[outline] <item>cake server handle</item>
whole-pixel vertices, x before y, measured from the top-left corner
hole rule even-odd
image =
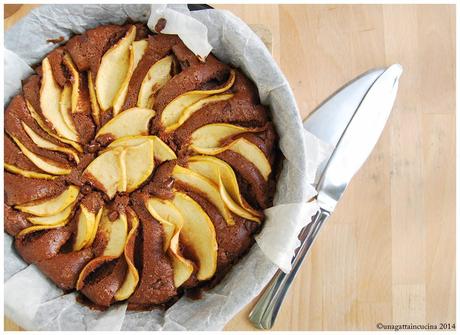
[[[249,315],[250,322],[259,329],[271,329],[275,321],[286,294],[311,246],[324,222],[331,215],[328,211],[321,209],[315,216],[314,219],[308,226],[304,227],[299,236],[301,243],[292,261],[292,268],[289,273],[285,273],[280,270],[278,270],[268,285]]]

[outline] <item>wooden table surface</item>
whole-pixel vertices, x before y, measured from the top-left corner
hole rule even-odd
[[[228,9],[250,24],[261,24],[271,28],[274,56],[293,88],[303,118],[330,94],[342,85],[368,69],[398,63],[405,67],[397,99],[385,131],[370,158],[354,179],[334,213],[322,231],[290,291],[273,330],[377,330],[377,324],[431,324],[440,327],[440,323],[455,323],[455,317],[455,35],[455,7],[451,5],[216,5],[217,9]],[[255,330],[246,319],[254,301],[230,321],[225,330]],[[31,5],[26,5],[5,21],[6,29],[29,10]],[[5,330],[19,329],[5,319]]]

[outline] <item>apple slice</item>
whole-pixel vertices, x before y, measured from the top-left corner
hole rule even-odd
[[[96,216],[95,224],[93,225],[93,229],[89,237],[89,239],[87,245],[88,246],[92,245],[96,236],[97,231],[100,223],[103,211],[103,208],[100,208]]]
[[[100,66],[96,76],[95,85],[96,93],[99,104],[102,110],[106,111],[113,106],[114,99],[122,84],[129,70],[129,49],[136,36],[136,28],[133,24],[124,37],[121,39],[114,45],[102,56]]]
[[[118,218],[114,221],[110,221],[108,217],[108,210],[104,208],[100,221],[98,233],[100,233],[107,237],[107,243],[101,256],[107,256],[116,258],[120,257],[123,252],[127,237],[128,224],[127,219],[127,215],[124,213],[120,213]]]
[[[58,177],[47,174],[37,172],[33,171],[30,171],[22,169],[10,164],[4,162],[4,166],[5,170],[9,171],[9,172],[23,176],[27,178],[45,179],[50,180],[57,178]]]
[[[61,211],[56,214],[50,216],[38,217],[28,217],[27,220],[33,224],[36,225],[56,225],[68,220],[72,212],[74,205],[74,203],[73,203]]]
[[[187,108],[201,99],[208,97],[208,96],[224,92],[231,88],[235,80],[235,71],[231,70],[229,78],[224,86],[218,89],[208,90],[202,90],[190,91],[178,96],[174,99],[166,106],[161,115],[161,125],[166,128],[178,122],[185,108]]]
[[[74,251],[78,251],[88,246],[94,230],[94,226],[96,225],[96,214],[90,211],[84,206],[81,203],[80,208],[80,212],[78,217],[77,226],[77,232],[73,248]]]
[[[229,150],[238,153],[254,165],[259,171],[266,181],[271,172],[271,166],[265,154],[253,143],[244,138],[239,138],[227,145],[222,147],[212,147],[216,142],[214,138],[209,140],[205,137],[201,137],[197,142],[191,144],[191,147],[195,152],[208,155],[216,155],[224,151]]]
[[[41,117],[34,109],[28,100],[27,102],[26,100],[26,104],[29,111],[31,115],[40,127],[47,133],[51,136],[58,140],[62,142],[70,145],[75,148],[78,152],[82,153],[83,151],[81,145],[76,142],[60,137],[57,135],[50,129],[48,127],[44,121]]]
[[[58,224],[52,225],[34,225],[24,229],[19,232],[16,236],[16,238],[18,238],[24,235],[34,232],[45,230],[53,229],[65,226],[67,223],[67,221],[65,221]]]
[[[194,113],[204,107],[205,105],[221,101],[225,101],[230,99],[235,95],[231,94],[216,94],[199,100],[190,106],[184,109],[178,121],[175,123],[167,127],[166,130],[168,132],[174,131],[187,121]]]
[[[164,232],[165,233],[163,246],[164,252],[169,248],[171,240],[175,232],[177,227],[181,228],[183,224],[183,218],[180,212],[174,206],[171,201],[153,197],[147,200],[145,205],[150,214],[158,221],[162,224]]]
[[[120,164],[120,155],[123,150],[120,147],[115,149],[104,152],[93,160],[84,171],[82,175],[83,178],[88,180],[97,188],[106,193],[109,198],[113,198],[118,188],[119,182],[122,176],[122,172]]]
[[[79,141],[78,137],[66,124],[60,111],[61,88],[59,86],[56,82],[53,76],[50,63],[47,57],[42,61],[42,79],[40,91],[40,107],[44,116],[53,126],[59,136],[75,142]]]
[[[66,83],[62,90],[62,91],[59,104],[60,104],[60,112],[64,121],[66,125],[75,135],[78,139],[78,133],[75,127],[74,122],[71,115],[73,111],[72,110],[72,100],[73,96],[72,89],[72,84],[68,83]]]
[[[222,147],[221,142],[229,137],[245,133],[253,133],[262,131],[260,128],[248,128],[225,123],[216,123],[203,126],[194,131],[191,136],[191,145],[192,149],[197,150],[201,153],[206,153],[205,151],[209,152],[210,154],[217,149]]]
[[[91,106],[91,110],[94,122],[99,128],[101,125],[101,113],[99,103],[98,103],[95,89],[93,80],[93,76],[90,70],[87,73],[89,94]]]
[[[124,248],[124,256],[126,261],[128,265],[128,270],[124,281],[122,285],[118,290],[114,296],[114,299],[117,301],[125,300],[131,296],[135,290],[139,280],[139,275],[134,263],[134,245],[137,233],[137,230],[139,225],[139,221],[135,213],[132,209],[128,207],[127,212],[128,221],[130,224],[130,230],[128,234]]]
[[[129,67],[128,72],[121,86],[114,99],[113,106],[113,116],[117,115],[121,110],[125,101],[128,90],[128,86],[134,71],[145,52],[148,43],[147,40],[133,41],[129,49]]]
[[[237,215],[244,218],[260,223],[263,216],[263,214],[249,206],[242,196],[240,192],[236,176],[231,166],[223,160],[210,156],[191,156],[188,161],[188,168],[191,170],[196,172],[209,179],[219,186],[219,190],[222,198],[225,203],[230,210]]]
[[[167,56],[152,65],[148,71],[142,82],[138,96],[137,107],[146,108],[152,109],[154,104],[154,97],[155,93],[165,85],[171,78],[171,68],[173,64],[173,56]]]
[[[153,136],[153,143],[154,153],[155,159],[159,161],[160,162],[172,160],[176,159],[177,157],[173,150],[157,136]]]
[[[197,275],[197,280],[205,280],[211,278],[215,273],[217,266],[217,245],[215,229],[211,220],[206,213],[197,202],[182,192],[176,192],[172,201],[174,205],[184,217],[184,224],[181,230],[181,239],[186,245],[192,249],[196,255],[199,264],[199,268]]]
[[[105,124],[97,133],[96,138],[107,134],[114,137],[116,139],[127,136],[140,135],[148,135],[150,119],[156,115],[154,110],[135,107],[121,112]]]
[[[125,152],[124,158],[126,169],[126,189],[120,191],[132,192],[140,186],[151,174],[153,170],[154,166],[153,141],[145,141],[145,142],[136,146],[126,147]]]
[[[193,263],[181,256],[179,245],[179,240],[180,232],[184,223],[183,216],[173,204],[171,201],[153,197],[146,201],[146,207],[152,216],[162,224],[165,233],[164,244],[164,251],[168,250],[173,266],[175,287],[180,287],[190,276],[193,272]]]
[[[76,200],[79,193],[79,188],[75,186],[71,185],[63,192],[58,196],[48,200],[41,202],[37,204],[33,204],[19,205],[14,207],[26,213],[41,217],[54,215],[60,212],[66,208],[70,205]]]
[[[193,171],[183,167],[176,165],[173,170],[172,175],[173,178],[199,191],[204,194],[209,201],[217,208],[219,212],[223,217],[228,225],[235,225],[232,215],[226,206],[220,194],[217,186],[208,179],[197,173]]]
[[[33,163],[39,168],[44,171],[51,174],[58,175],[67,175],[71,173],[71,169],[65,168],[61,166],[56,165],[55,163],[48,160],[37,155],[25,147],[18,139],[11,135],[10,135],[13,140],[18,146],[24,155]]]
[[[64,153],[70,155],[77,164],[81,161],[77,153],[73,150],[65,147],[59,146],[45,139],[39,135],[32,129],[26,124],[22,121],[22,125],[24,129],[27,134],[31,139],[38,147],[54,151],[56,151]]]

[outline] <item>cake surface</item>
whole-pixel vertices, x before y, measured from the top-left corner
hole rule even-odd
[[[264,224],[263,210],[271,206],[275,188],[278,159],[277,136],[267,108],[260,103],[256,87],[241,71],[220,61],[211,54],[204,61],[195,56],[177,36],[150,32],[144,24],[102,25],[75,36],[47,55],[32,75],[23,82],[22,91],[12,99],[5,111],[4,157],[5,215],[4,230],[14,238],[15,249],[27,263],[34,264],[59,287],[67,292],[77,290],[87,303],[99,308],[105,308],[120,301],[128,301],[128,309],[147,309],[158,306],[168,306],[184,293],[215,285],[253,244],[253,236]]]

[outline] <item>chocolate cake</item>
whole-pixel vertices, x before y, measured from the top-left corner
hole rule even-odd
[[[190,51],[177,36],[151,32],[144,24],[102,25],[74,37],[47,55],[32,75],[23,82],[22,91],[11,100],[5,111],[4,147],[5,157],[5,232],[14,237],[14,245],[18,253],[27,263],[34,264],[56,285],[67,292],[77,290],[83,300],[98,308],[105,308],[120,301],[127,301],[130,309],[145,309],[170,305],[183,294],[214,286],[250,248],[264,221],[263,210],[272,205],[278,161],[277,136],[267,108],[260,104],[257,88],[240,70],[222,62],[212,54],[203,60]]]

